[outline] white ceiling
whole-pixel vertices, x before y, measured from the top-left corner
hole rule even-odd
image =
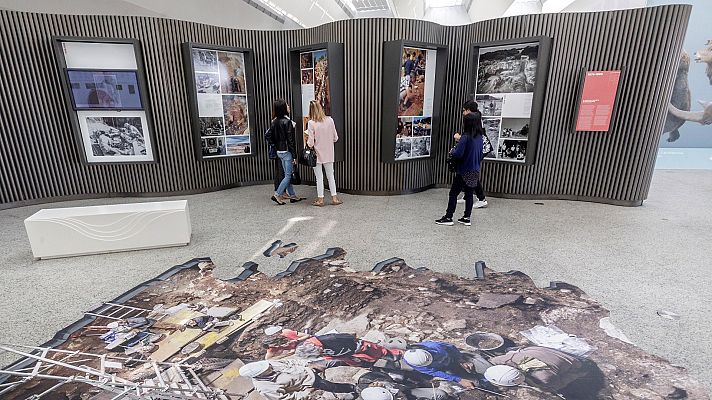
[[[69,14],[90,14],[133,15],[172,18],[234,28],[274,30],[316,26],[336,20],[355,18],[392,17],[422,19],[449,25],[459,25],[497,17],[530,13],[554,12],[593,11],[623,8],[644,7],[648,0],[199,0],[0,0],[0,8],[23,11]]]

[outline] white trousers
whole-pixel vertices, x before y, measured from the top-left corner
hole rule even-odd
[[[334,174],[334,162],[328,162],[330,163],[318,164],[314,169],[316,181],[317,194],[319,198],[324,198],[324,182],[322,168],[326,171],[330,192],[332,197],[337,195],[335,179]]]

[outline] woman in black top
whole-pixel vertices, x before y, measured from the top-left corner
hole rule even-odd
[[[271,198],[271,200],[280,205],[286,204],[285,199],[282,195],[286,190],[290,198],[297,198],[293,187],[291,181],[293,170],[296,164],[295,128],[288,116],[288,111],[286,101],[279,99],[273,102],[273,119],[271,127],[266,135],[266,139],[269,144],[274,145],[277,151],[278,159],[281,161],[284,172],[284,177]]]

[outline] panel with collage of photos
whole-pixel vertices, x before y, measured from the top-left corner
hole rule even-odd
[[[312,100],[318,101],[322,107],[326,116],[331,116],[331,102],[329,76],[329,67],[327,49],[319,49],[319,50],[304,52],[300,53],[299,59],[301,78],[302,113],[303,119],[303,130],[306,131],[309,118],[309,105]],[[305,144],[307,139],[305,134],[304,142]]]
[[[436,51],[409,47],[402,48],[399,84],[399,97],[397,125],[395,136],[395,152],[394,157],[396,161],[429,157],[431,153],[433,97],[435,78],[434,74],[436,61]]]
[[[249,120],[245,58],[244,53],[194,48],[192,52],[192,59],[195,76],[202,155],[206,158],[247,155],[251,153],[251,142]]]
[[[483,127],[488,138],[492,145],[492,150],[484,157],[504,161],[523,163],[526,161],[533,99],[537,68],[537,61],[539,46],[538,42],[492,47],[484,47],[479,49],[475,99],[482,116]]]

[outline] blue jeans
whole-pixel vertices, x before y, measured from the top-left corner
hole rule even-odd
[[[295,196],[295,192],[293,187],[291,183],[291,179],[293,171],[293,155],[289,152],[280,153],[282,152],[278,153],[278,157],[281,161],[284,172],[284,177],[278,187],[275,194],[276,196],[280,196],[287,190],[288,194],[293,197]]]

